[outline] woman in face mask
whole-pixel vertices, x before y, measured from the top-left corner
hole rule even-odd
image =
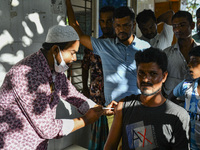
[[[79,38],[74,29],[70,26],[64,26],[56,25],[49,29],[43,48],[37,52],[27,57],[12,67],[7,74],[0,90],[0,149],[8,149],[12,150],[19,149],[29,149],[33,150],[36,149],[43,150],[47,148],[48,139],[58,138],[66,135],[88,124],[95,122],[104,112],[101,106],[96,105],[95,103],[79,93],[66,77],[64,73],[68,68],[69,64],[76,60],[76,53],[79,47]],[[56,108],[60,99],[61,98],[67,101],[77,107],[79,112],[84,115],[82,117],[73,119],[55,119],[56,112]],[[105,113],[110,114],[114,113],[110,109]]]

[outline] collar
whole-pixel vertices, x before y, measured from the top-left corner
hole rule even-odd
[[[135,45],[135,44],[139,39],[136,37],[137,36],[133,34],[134,38],[134,39],[130,45],[133,45],[131,44]],[[118,37],[116,37],[115,40],[115,44],[122,44],[125,45],[123,43],[119,41]]]
[[[41,67],[44,73],[47,77],[49,80],[49,82],[52,82],[53,81],[52,76],[53,73],[57,75],[57,73],[55,72],[51,72],[50,68],[46,59],[41,50],[42,49],[40,49],[37,54],[38,54],[39,60],[41,64]]]
[[[180,50],[179,45],[177,41],[174,45],[174,50],[179,50],[179,48]],[[194,40],[193,48],[194,47],[199,46],[200,44],[200,43],[198,43]]]
[[[179,50],[179,45],[177,41],[174,45],[174,50]]]
[[[140,38],[142,40],[144,40],[150,43],[152,40],[156,39],[159,34],[160,33],[157,33],[154,38],[150,39],[147,38],[142,35]]]
[[[194,88],[197,88],[198,84],[199,78],[193,80],[195,81],[194,85]]]
[[[194,39],[194,43],[193,47],[199,46],[200,44],[200,43],[197,43]]]

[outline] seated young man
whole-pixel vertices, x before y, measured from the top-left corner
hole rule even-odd
[[[184,96],[185,100],[185,108],[188,112],[190,116],[191,128],[190,133],[191,139],[190,137],[191,149],[194,150],[199,150],[200,148],[200,79],[199,81],[200,75],[200,46],[199,46],[192,48],[190,52],[189,53],[190,59],[188,64],[189,70],[190,68],[190,73],[193,79],[188,80],[188,79],[183,80],[183,81],[176,86],[173,91],[169,96],[171,100],[176,102],[176,98],[182,96]]]
[[[141,91],[141,95],[132,95],[125,98],[121,100],[115,110],[115,115],[113,123],[107,140],[105,146],[105,150],[116,150],[121,137],[122,139],[122,149],[125,150],[159,150],[189,150],[189,125],[190,119],[188,114],[186,110],[169,100],[164,97],[161,92],[162,85],[165,81],[167,77],[167,57],[165,53],[158,49],[154,48],[149,48],[143,51],[137,52],[135,56],[136,63],[137,69],[137,81],[138,87]]]

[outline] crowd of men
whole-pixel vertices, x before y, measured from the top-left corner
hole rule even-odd
[[[127,130],[128,122],[124,122],[123,118],[138,117],[139,110],[132,112],[132,111],[123,114],[126,103],[124,102],[126,99],[131,100],[135,103],[135,99],[141,101],[141,104],[151,108],[152,107],[161,107],[163,104],[162,99],[166,101],[173,90],[180,82],[186,79],[192,79],[188,64],[190,60],[190,56],[188,54],[192,48],[198,46],[198,41],[194,40],[192,36],[192,31],[195,27],[191,14],[186,11],[179,11],[175,13],[171,10],[167,11],[156,18],[155,14],[151,9],[146,9],[140,12],[135,16],[134,12],[128,7],[123,6],[114,10],[112,23],[114,31],[108,36],[104,36],[105,39],[96,39],[84,34],[81,29],[74,16],[72,6],[71,8],[70,0],[66,0],[67,8],[67,13],[69,17],[69,23],[77,32],[80,38],[80,43],[92,51],[84,54],[87,56],[82,63],[83,66],[87,64],[85,60],[91,61],[92,66],[91,69],[91,84],[89,89],[90,91],[88,97],[95,101],[102,95],[106,95],[100,100],[106,107],[112,100],[119,102],[117,109],[116,114],[112,116],[107,116],[109,129],[110,130],[109,137],[103,142],[106,142],[105,149],[127,149],[145,147],[151,149],[157,148],[164,149],[189,149],[188,145],[183,145],[183,141],[188,140],[189,128],[188,115],[183,112],[185,118],[181,122],[181,129],[184,125],[185,138],[172,137],[176,142],[163,143],[159,143],[160,139],[152,138],[158,142],[154,147],[152,143],[144,145],[144,141],[140,139],[140,142],[134,140],[130,142],[131,138],[133,139],[137,137],[142,139],[142,135],[134,134],[137,130],[135,128],[140,128],[139,131],[144,132],[141,128],[145,129],[146,132],[145,118],[141,116],[142,123],[137,125],[138,122],[129,122],[130,126],[129,130],[132,134],[126,134]],[[142,64],[154,63],[153,62],[157,64],[163,73],[167,73],[164,80],[159,88],[152,90],[152,93],[148,94],[143,93],[139,80],[140,74],[138,67]],[[155,83],[152,81],[154,77],[150,74],[156,70],[147,71],[148,70],[142,71],[142,76],[144,76],[144,83],[141,81],[147,91],[149,86],[153,88]],[[191,148],[196,149],[200,148],[200,141],[193,138],[193,141],[189,141]],[[144,54],[140,54],[146,59],[150,61],[149,62],[141,58],[144,62],[138,63],[135,55],[144,50]],[[160,66],[162,62],[155,59],[153,55],[163,58],[161,59],[167,64],[165,70]],[[135,34],[134,34],[136,22],[142,34],[138,39]],[[157,25],[161,23],[164,23],[162,31],[158,34]],[[180,99],[179,105],[183,106],[186,98],[183,96],[178,99]],[[148,122],[152,126],[150,132],[154,135],[156,131],[151,131],[154,128],[159,128],[159,127]],[[101,65],[101,76],[99,76],[99,72],[93,70],[98,68],[97,64]],[[98,134],[97,139],[100,138],[101,129],[96,129],[94,134]],[[100,13],[100,27],[106,29],[106,23],[104,27],[101,24],[101,11]],[[172,106],[182,112],[182,107]],[[172,44],[174,34],[176,38],[176,43]],[[98,141],[94,138],[90,138],[95,141],[90,141],[90,144]],[[154,114],[153,115],[156,119],[154,120],[159,120],[159,117]],[[162,53],[165,54],[167,59],[161,57]],[[145,56],[145,52],[149,51],[149,56]],[[197,100],[196,104],[198,109],[200,105]],[[127,107],[136,108],[135,104]],[[180,120],[184,116],[177,116]],[[95,59],[92,53],[96,55],[97,59]],[[140,98],[134,96],[132,95],[140,95]],[[107,28],[111,28],[110,23]],[[147,58],[152,56],[154,59]],[[98,81],[100,77],[102,82]],[[199,112],[196,113],[198,118]],[[197,19],[198,17],[198,9],[197,11]],[[89,66],[86,70],[90,70]],[[128,74],[130,70],[132,74]],[[93,88],[94,84],[97,88]],[[163,113],[161,109],[159,113]],[[115,117],[114,123],[113,121],[113,117]],[[197,23],[197,30],[198,28],[198,21]],[[148,68],[152,67],[150,64]],[[83,80],[85,77],[83,73],[83,75]],[[168,114],[167,110],[164,112]],[[163,129],[161,133],[165,132]],[[157,51],[158,49],[163,52]]]
[[[181,10],[174,13],[171,9],[156,18],[155,13],[151,10],[146,9],[140,12],[136,15],[131,7],[123,6],[116,8],[109,6],[101,8],[100,13],[99,23],[103,33],[102,37],[96,38],[92,37],[83,33],[80,26],[75,17],[72,5],[70,0],[65,0],[69,25],[62,26],[56,25],[50,28],[41,49],[37,52],[25,58],[12,67],[7,74],[0,89],[0,124],[1,128],[0,141],[0,149],[10,149],[14,150],[29,149],[46,150],[48,145],[48,139],[59,138],[67,135],[89,124],[92,124],[91,133],[91,137],[88,149],[93,150],[114,150],[118,149],[129,150],[200,150],[200,47],[198,43],[200,38],[200,9],[196,11],[197,21],[197,29],[198,33],[192,36],[192,31],[195,27],[191,13]],[[76,55],[81,44],[86,47],[84,58],[82,62],[83,82],[83,92],[79,93],[76,89],[66,77],[64,73],[69,68],[69,64],[77,60]],[[61,98],[73,105],[78,109],[82,116],[74,119],[55,119],[56,108]],[[137,37],[135,33],[136,22],[142,34],[142,37]],[[161,23],[164,24],[162,31],[158,34],[157,25]],[[91,71],[90,76],[90,85],[88,85],[89,71]],[[172,44],[174,35],[176,38],[176,43]]]

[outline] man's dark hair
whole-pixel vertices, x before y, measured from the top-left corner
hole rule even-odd
[[[183,17],[187,19],[190,24],[194,23],[193,22],[192,16],[191,13],[190,13],[187,11],[179,11],[175,13],[172,17],[172,22],[175,18],[179,18]]]
[[[154,22],[155,21],[156,24],[156,18],[154,12],[150,9],[144,9],[142,12],[138,13],[137,17],[136,18],[137,23],[139,24],[143,24],[148,22],[149,20],[150,19],[152,18]]]
[[[196,17],[199,13],[200,15],[200,6],[196,11]]]
[[[123,18],[127,16],[130,16],[130,18],[133,22],[135,19],[135,14],[133,9],[127,6],[122,6],[116,9],[115,10],[114,14],[114,18]]]
[[[105,6],[100,9],[100,14],[103,13],[109,12],[113,12],[114,14],[115,8],[116,7],[110,6]]]
[[[200,46],[195,46],[197,47],[193,47],[189,52],[188,55],[191,56],[195,56],[200,57]]]
[[[139,64],[144,63],[148,63],[153,62],[157,64],[160,68],[162,71],[163,72],[167,71],[167,66],[168,62],[167,55],[161,50],[157,48],[149,47],[151,48],[146,49],[142,51],[138,51],[135,55],[136,64],[137,68]]]
[[[49,50],[55,45],[59,46],[62,51],[65,47],[66,47],[69,42],[57,43],[46,43],[46,42],[42,44],[43,49],[48,50]]]

